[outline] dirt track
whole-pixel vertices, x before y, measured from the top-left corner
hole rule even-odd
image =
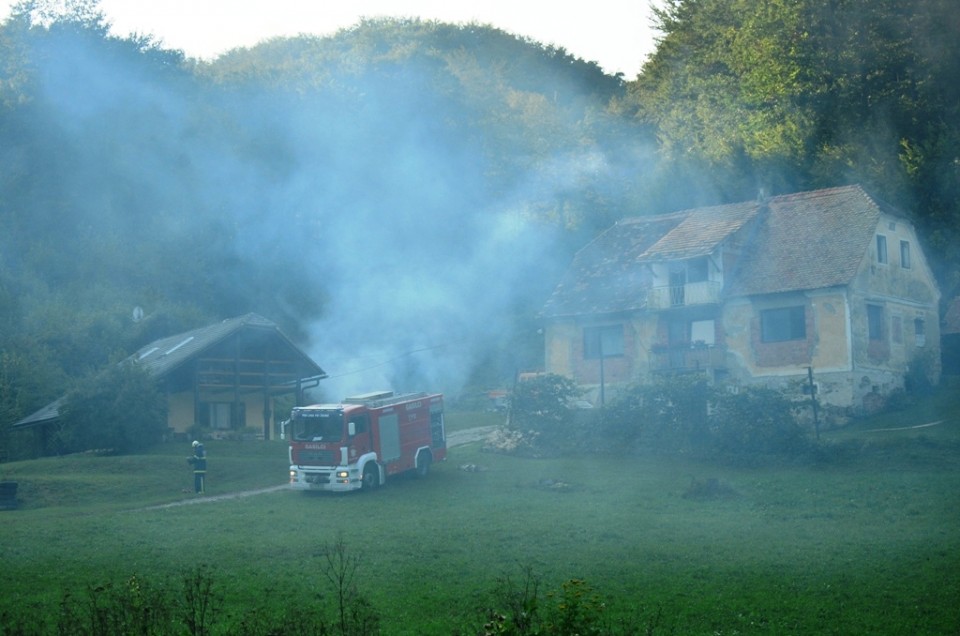
[[[240,498],[284,490],[290,487],[286,483],[278,485],[260,489],[207,496],[202,496],[143,508],[140,510],[152,510],[220,501]],[[480,441],[497,428],[493,426],[487,426],[457,431],[449,433],[447,437],[447,447],[450,448],[473,442]]]

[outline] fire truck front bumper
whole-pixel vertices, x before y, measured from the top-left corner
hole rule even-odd
[[[361,480],[358,471],[343,467],[305,467],[293,466],[290,470],[290,485],[293,490],[320,490],[338,492],[344,492],[359,489],[361,485]]]

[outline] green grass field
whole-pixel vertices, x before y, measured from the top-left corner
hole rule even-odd
[[[519,580],[527,569],[540,578],[543,591],[558,590],[565,581],[582,578],[602,599],[607,617],[624,617],[656,634],[958,634],[960,621],[960,411],[955,390],[945,389],[916,409],[864,420],[821,437],[837,450],[821,462],[739,467],[664,457],[530,460],[481,452],[478,443],[459,447],[424,480],[399,478],[378,491],[340,496],[281,491],[218,501],[216,495],[283,484],[287,469],[286,447],[280,442],[211,442],[207,501],[194,505],[156,507],[181,500],[193,500],[186,445],[164,446],[147,455],[130,457],[71,456],[0,465],[0,477],[19,481],[20,510],[0,512],[0,633],[31,633],[25,614],[52,627],[63,595],[82,598],[92,586],[128,581],[132,575],[164,586],[201,566],[208,567],[221,601],[212,633],[224,633],[253,608],[315,608],[329,602],[332,589],[321,572],[325,553],[340,538],[358,565],[356,585],[380,617],[382,634],[476,634],[499,578]],[[448,414],[451,429],[488,424],[490,415]],[[692,486],[715,478],[722,487],[712,497],[691,497]],[[939,420],[943,423],[921,429],[898,429]]]

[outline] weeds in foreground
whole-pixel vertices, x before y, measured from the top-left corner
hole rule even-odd
[[[541,594],[541,582],[530,567],[525,567],[519,584],[508,576],[500,577],[492,594],[494,607],[483,609],[484,618],[481,628],[474,632],[478,636],[608,636],[645,634],[651,636],[658,627],[661,615],[659,611],[652,617],[639,617],[632,620],[624,619],[614,622],[607,615],[607,605],[603,597],[584,580],[575,578],[563,582],[558,590]]]
[[[202,565],[183,573],[179,586],[156,585],[135,574],[118,584],[111,582],[89,585],[79,594],[67,590],[61,596],[54,626],[46,625],[44,608],[32,608],[18,613],[4,612],[0,617],[0,634],[7,636],[38,636],[49,634],[60,636],[98,636],[109,634],[142,636],[240,634],[247,636],[279,636],[289,634],[305,636],[372,636],[379,633],[379,616],[371,604],[357,590],[355,582],[361,561],[359,556],[349,553],[341,536],[320,553],[321,561],[320,570],[333,588],[334,620],[327,619],[320,594],[313,604],[276,604],[248,609],[239,618],[221,615],[224,598],[209,566]]]
[[[379,633],[379,618],[370,603],[358,592],[355,581],[361,562],[361,557],[348,552],[342,533],[339,533],[335,542],[325,546],[322,555],[321,571],[334,589],[335,596],[338,633],[347,636],[362,636]]]
[[[220,616],[223,599],[210,568],[202,566],[183,574],[179,587],[166,587],[153,584],[135,574],[118,584],[108,583],[88,586],[80,596],[65,592],[61,599],[56,624],[52,629],[43,623],[43,612],[36,608],[30,613],[0,615],[0,634],[22,636],[53,634],[60,636],[97,636],[108,634],[147,636],[237,634],[248,636],[279,636],[290,634],[305,636],[373,636],[380,633],[380,617],[370,603],[353,586],[361,559],[348,553],[342,537],[323,549],[321,570],[333,587],[333,621],[323,609],[322,596],[310,604],[271,604],[250,609],[239,617]],[[605,599],[584,580],[574,578],[563,582],[558,590],[542,593],[540,578],[527,566],[519,582],[507,576],[498,579],[491,595],[491,606],[482,610],[482,627],[464,632],[460,636],[608,636],[654,634],[660,619],[659,612],[652,617],[613,621],[607,616]]]

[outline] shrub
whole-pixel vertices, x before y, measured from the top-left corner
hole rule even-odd
[[[636,384],[623,389],[607,408],[584,411],[570,408],[573,398],[579,394],[572,382],[559,376],[547,375],[519,384],[512,397],[512,412],[508,426],[490,438],[487,449],[531,456],[585,451],[624,454],[643,449],[668,453],[686,453],[696,456],[725,456],[796,455],[810,450],[810,444],[796,417],[797,405],[781,391],[762,387],[745,387],[734,393],[709,384],[702,376],[685,375],[663,378],[652,384]]]
[[[129,453],[146,449],[162,440],[167,428],[167,400],[147,372],[135,364],[115,364],[102,373],[87,378],[68,394],[61,409],[60,423],[54,443],[57,447],[45,450],[63,453],[97,449],[110,449],[119,453]]]
[[[558,590],[541,593],[541,582],[530,567],[526,567],[519,583],[507,576],[499,578],[491,596],[492,607],[484,608],[482,626],[473,632],[482,636],[587,636],[654,633],[659,617],[644,621],[639,615],[636,619],[625,619],[616,624],[609,620],[606,614],[606,601],[586,580],[574,578],[564,581]]]
[[[662,451],[679,451],[702,450],[709,446],[709,432],[707,422],[707,404],[713,390],[709,387],[704,379],[698,376],[673,376],[648,385],[634,385],[621,392],[603,414],[601,430],[613,447],[629,451],[642,441],[645,446]]]
[[[536,440],[536,447],[541,453],[554,454],[578,445],[589,432],[578,426],[572,402],[582,393],[572,380],[556,374],[545,374],[518,383],[509,397],[509,417],[506,426],[507,430],[521,435],[523,439],[517,440],[515,435],[511,436],[517,449],[534,449],[532,440]]]
[[[805,451],[808,447],[806,435],[797,422],[795,415],[796,404],[779,391],[762,387],[742,388],[738,393],[717,392],[714,397],[710,426],[715,448],[718,452],[730,455],[750,454],[763,454],[793,455]]]

